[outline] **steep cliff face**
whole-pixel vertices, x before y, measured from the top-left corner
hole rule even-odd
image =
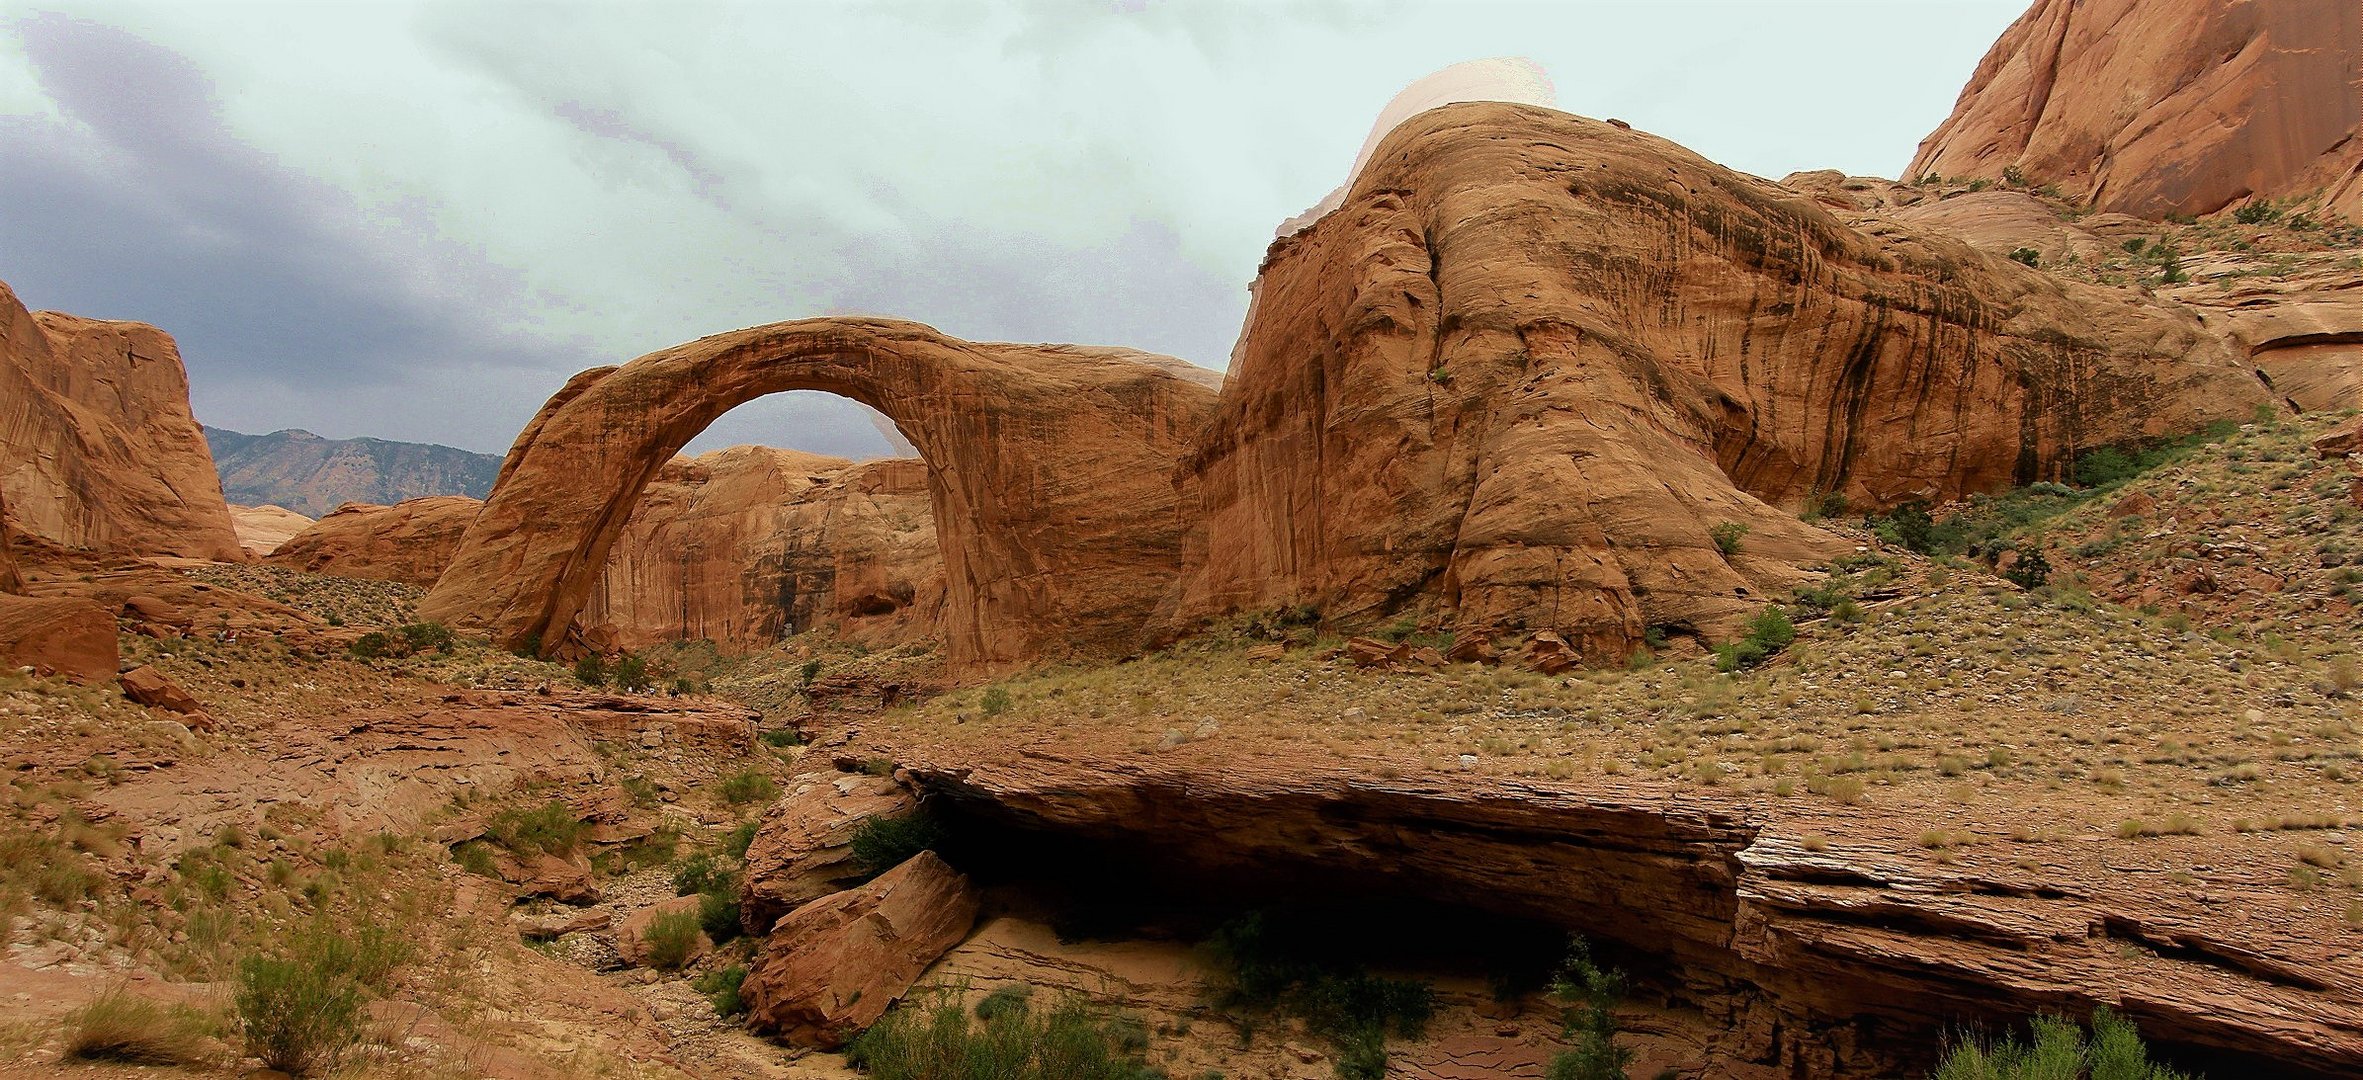
[[[909,459],[861,463],[767,447],[742,446],[668,462],[644,492],[583,612],[592,637],[628,649],[674,640],[709,640],[734,651],[763,647],[791,634],[821,627],[873,647],[925,639],[936,631],[944,589],[944,570],[929,504],[924,463]]]
[[[24,590],[22,576],[15,556],[6,514],[5,495],[0,493],[0,594],[21,594]]]
[[[29,313],[6,286],[0,283],[0,491],[5,491],[9,526],[18,533],[67,547],[122,554],[162,555],[238,561],[244,558],[199,428],[189,410],[187,380],[175,344],[166,333],[143,324],[92,320],[51,312]]]
[[[353,502],[322,518],[272,551],[265,561],[273,565],[319,574],[400,582],[424,588],[432,586],[443,571],[482,504],[462,495],[407,500],[387,507]]]
[[[2222,2],[2215,0],[2039,0],[2000,37],[1973,74],[1950,117],[1922,142],[1907,174],[1999,178],[2013,166],[2032,184],[2051,184],[2089,199],[2093,208],[2149,216],[2211,213],[2255,196],[2277,197],[2322,191],[2328,205],[2351,218],[2363,218],[2363,50],[2363,6],[2329,0]]]
[[[502,459],[444,446],[367,438],[328,439],[303,430],[286,430],[256,436],[212,427],[204,429],[227,498],[235,504],[274,504],[317,519],[348,502],[392,504],[416,498],[457,495],[481,499],[488,495]]]
[[[1666,141],[1612,125],[1527,107],[1467,103],[1420,114],[1387,138],[1340,209],[1270,251],[1216,421],[1183,477],[1206,511],[1208,550],[1187,585],[1182,615],[1310,602],[1334,617],[1435,608],[1464,633],[1553,628],[1595,660],[1621,660],[1654,624],[1726,634],[1769,593],[1795,581],[1796,566],[1841,550],[1832,537],[1799,523],[1795,511],[1813,493],[1839,493],[1860,508],[2054,478],[2079,449],[2183,431],[2266,400],[2264,387],[2188,314],[2120,292],[2070,284],[1942,238],[1883,223],[1858,233],[1796,193],[1724,169]]]

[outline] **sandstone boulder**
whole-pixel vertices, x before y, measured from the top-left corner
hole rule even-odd
[[[741,989],[752,1024],[798,1046],[834,1048],[877,1020],[934,961],[968,934],[978,914],[980,898],[968,879],[932,854],[924,851],[865,886],[812,901],[783,918],[756,953]]]
[[[462,496],[437,496],[409,500],[389,506],[348,502],[272,550],[266,563],[317,574],[400,582],[425,588],[432,586],[450,560],[462,536],[482,505],[477,500]]]
[[[857,884],[868,869],[855,862],[851,848],[854,833],[865,820],[906,816],[918,808],[913,796],[890,778],[860,774],[816,774],[794,778],[789,793],[765,810],[747,852],[740,896],[743,923],[751,934],[766,934],[780,917],[808,902]]]
[[[314,519],[276,505],[242,506],[233,504],[229,508],[238,539],[248,555],[258,559],[266,555],[313,524]]]
[[[9,527],[18,533],[65,547],[119,554],[160,555],[239,561],[243,558],[210,455],[189,407],[187,380],[176,346],[166,333],[144,324],[93,320],[52,312],[29,313],[6,286],[0,283],[0,485]]]
[[[2183,311],[2119,291],[2080,286],[1895,222],[1852,230],[1811,199],[1720,167],[1655,136],[1547,110],[1485,102],[1436,108],[1398,126],[1367,165],[1342,207],[1269,250],[1216,418],[1182,479],[1206,510],[1208,550],[1177,606],[1182,619],[1307,603],[1343,623],[1436,610],[1462,638],[1552,630],[1589,663],[1623,661],[1655,625],[1716,640],[1730,636],[1760,603],[1802,580],[1797,568],[1847,549],[1796,516],[1812,494],[1836,492],[1863,508],[2055,479],[2083,448],[2190,431],[2219,416],[2246,417],[2270,396],[2237,356]]]
[[[1978,66],[1947,120],[1922,142],[1907,174],[1998,179],[2013,166],[2032,184],[2055,184],[2100,209],[2149,216],[2213,213],[2252,197],[2325,192],[2326,203],[2350,217],[2363,217],[2363,67],[2363,6],[2328,2],[2219,3],[2214,0],[2037,0],[1999,39]]]
[[[2311,445],[2316,453],[2325,458],[2342,458],[2352,454],[2363,453],[2363,414],[2349,419],[2314,439]]]
[[[842,638],[879,648],[933,636],[944,596],[944,570],[928,496],[925,465],[914,459],[860,463],[768,447],[740,446],[666,463],[633,510],[580,617],[595,633],[628,650],[676,640],[706,640],[733,652],[764,648],[793,633],[826,628]]]
[[[96,684],[114,676],[118,662],[117,623],[107,610],[87,600],[62,597],[31,597],[0,593],[0,668],[11,670],[30,668],[40,675],[61,677],[77,683]]]
[[[168,676],[151,665],[144,664],[121,673],[120,681],[126,697],[139,704],[189,716],[203,716],[205,711],[200,701]]]
[[[488,629],[506,645],[536,640],[563,651],[645,485],[676,452],[722,413],[757,396],[799,389],[823,390],[863,401],[887,415],[929,463],[930,500],[946,573],[943,629],[947,656],[954,665],[990,668],[1052,655],[1120,653],[1136,647],[1179,576],[1197,519],[1183,513],[1171,477],[1213,407],[1218,376],[1165,357],[1112,348],[968,343],[908,322],[837,317],[776,324],[717,335],[573,378],[531,421],[506,459],[493,493],[419,613],[427,619]]]
[[[692,919],[697,916],[702,899],[698,894],[671,898],[643,908],[624,918],[615,928],[615,947],[620,957],[632,965],[642,967],[659,966],[648,936],[659,918],[687,916]],[[685,963],[701,956],[712,948],[711,940],[700,929],[680,962]]]

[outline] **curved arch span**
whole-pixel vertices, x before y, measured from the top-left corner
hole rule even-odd
[[[511,648],[534,642],[553,653],[574,639],[576,619],[643,489],[664,463],[724,412],[757,397],[794,390],[820,390],[860,401],[886,415],[927,461],[930,495],[946,567],[945,649],[955,667],[1000,667],[1065,653],[1118,653],[1133,649],[1172,590],[1198,519],[1182,512],[1173,476],[1215,406],[1218,376],[1167,357],[1116,348],[973,343],[947,337],[917,322],[824,317],[767,325],[699,339],[613,367],[581,372],[547,402],[512,446],[490,497],[421,607],[420,617],[485,629]]]

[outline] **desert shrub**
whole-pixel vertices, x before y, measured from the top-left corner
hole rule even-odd
[[[2252,200],[2234,209],[2233,217],[2237,223],[2249,225],[2269,223],[2281,217],[2282,211],[2265,200]]]
[[[187,1007],[162,1004],[131,993],[119,985],[106,990],[66,1016],[65,1052],[71,1058],[151,1066],[197,1065],[210,1057],[206,1018]]]
[[[710,855],[700,854],[683,861],[676,869],[672,881],[677,895],[686,896],[714,891],[733,878],[733,872],[721,865]]]
[[[892,1008],[848,1047],[848,1063],[882,1080],[1163,1080],[1164,1074],[1146,1063],[1137,1026],[1101,1016],[1083,999],[1071,996],[1041,1015],[1022,1009],[1002,1012],[976,1021],[948,995],[930,1004],[907,1001]]]
[[[686,963],[697,946],[703,931],[697,912],[667,912],[655,916],[641,935],[641,943],[645,949],[649,965],[659,970],[676,970]]]
[[[995,686],[984,690],[981,699],[981,709],[986,716],[997,716],[1007,712],[1011,705],[1011,697],[1006,688]]]
[[[724,836],[720,842],[721,850],[734,859],[743,860],[759,827],[759,822],[750,820],[742,823]]]
[[[606,685],[607,675],[604,658],[595,653],[587,653],[576,661],[573,667],[573,673],[578,682],[587,687],[600,687]]]
[[[2029,247],[2019,247],[2009,252],[2009,259],[2030,267],[2035,267],[2039,265],[2040,254],[2037,250]]]
[[[1308,1032],[1327,1041],[1335,1052],[1337,1074],[1344,1080],[1378,1080],[1385,1074],[1387,1032],[1406,1038],[1420,1038],[1435,1008],[1434,990],[1424,983],[1378,977],[1318,960],[1296,946],[1289,925],[1256,912],[1226,924],[1203,946],[1214,973],[1214,1003],[1243,1033],[1252,1029],[1258,1018],[1281,1014],[1302,1020]]]
[[[758,738],[766,745],[777,748],[786,748],[803,744],[803,737],[799,731],[791,728],[779,728],[763,731]]]
[[[2001,173],[2004,183],[2014,187],[2025,187],[2026,179],[2022,170],[2016,165],[2005,166]]]
[[[1547,1080],[1624,1080],[1635,1051],[1616,1042],[1618,1029],[1613,1010],[1624,995],[1626,980],[1622,971],[1600,966],[1592,957],[1588,941],[1579,936],[1571,939],[1569,951],[1553,981],[1552,996],[1562,1004],[1563,1037],[1575,1045],[1554,1055],[1546,1070]]]
[[[2041,548],[2027,547],[2018,550],[2017,556],[2010,567],[2003,572],[2005,579],[2025,589],[2040,588],[2048,582],[2052,569]]]
[[[375,659],[392,655],[396,649],[396,639],[391,635],[382,631],[371,631],[354,640],[348,647],[348,654],[361,659]]]
[[[299,1077],[329,1071],[360,1036],[361,1009],[366,989],[382,989],[395,969],[408,958],[408,942],[390,928],[367,924],[349,935],[319,923],[293,936],[284,954],[250,953],[239,964],[232,1007],[247,1054],[261,1059],[265,1066]]]
[[[440,623],[428,621],[402,625],[395,630],[411,653],[431,650],[448,654],[457,650],[457,637],[451,629]]]
[[[575,850],[585,826],[563,801],[551,800],[536,807],[513,807],[496,814],[487,825],[487,833],[504,848],[521,855],[543,853],[563,856]]]
[[[485,877],[498,877],[496,863],[490,846],[480,841],[471,840],[452,849],[454,862],[469,873]]]
[[[1934,1080],[2187,1080],[2187,1074],[2149,1061],[2148,1052],[2134,1025],[2103,1006],[2093,1013],[2091,1039],[2075,1021],[2055,1016],[2039,1016],[2030,1023],[2032,1039],[2024,1044],[2008,1037],[1999,1041],[1965,1038],[1954,1041],[1932,1075]]]
[[[726,777],[719,786],[718,792],[728,804],[735,807],[773,799],[780,793],[777,785],[769,776],[756,769],[746,769]]]
[[[924,811],[896,817],[871,815],[856,826],[850,842],[851,853],[857,865],[873,875],[889,870],[921,852],[939,847],[945,838],[942,828]]]
[[[743,931],[742,910],[736,895],[736,876],[732,877],[728,888],[702,893],[697,916],[698,924],[715,944],[724,944],[739,937]]]
[[[1792,645],[1796,635],[1794,624],[1779,606],[1773,605],[1765,608],[1750,620],[1747,633],[1741,638],[1716,646],[1717,670],[1729,672],[1752,667]]]
[[[822,668],[822,661],[816,658],[805,661],[799,668],[799,685],[809,687],[816,679]]]
[[[1750,531],[1746,524],[1734,522],[1723,522],[1710,528],[1709,537],[1719,552],[1726,556],[1736,555],[1741,549],[1743,537]]]
[[[637,693],[647,691],[653,684],[647,659],[637,655],[626,655],[615,666],[612,678],[616,686],[628,692]]]
[[[748,1011],[740,992],[748,971],[743,965],[733,964],[701,974],[692,982],[693,988],[706,995],[719,1015],[729,1017],[741,1015]]]

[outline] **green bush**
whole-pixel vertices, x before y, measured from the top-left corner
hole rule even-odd
[[[1746,524],[1734,522],[1724,522],[1710,528],[1709,535],[1716,548],[1727,557],[1738,553],[1742,546],[1742,539],[1750,530]]]
[[[1024,1014],[1030,1007],[1030,1000],[1034,992],[1034,987],[1021,982],[1004,984],[989,993],[976,1004],[974,1011],[978,1019],[989,1021],[1008,1013]]]
[[[641,939],[650,966],[660,970],[676,970],[686,963],[698,945],[703,929],[697,912],[667,912],[655,916],[642,934]]]
[[[1337,1074],[1345,1080],[1378,1080],[1385,1073],[1385,1037],[1390,1030],[1404,1038],[1420,1038],[1435,1008],[1434,990],[1424,983],[1382,978],[1316,961],[1292,946],[1289,926],[1257,912],[1225,924],[1204,946],[1215,974],[1215,1004],[1244,1033],[1252,1030],[1258,1017],[1279,1014],[1301,1018],[1309,1032],[1329,1042],[1335,1052]]]
[[[573,669],[574,676],[583,686],[595,688],[605,686],[607,679],[606,666],[603,658],[595,653],[587,653],[575,662]]]
[[[382,631],[371,631],[354,640],[348,647],[348,654],[361,659],[376,659],[394,654],[396,638]]]
[[[2280,218],[2282,211],[2265,200],[2252,200],[2234,209],[2233,217],[2238,223],[2248,225],[2269,223]]]
[[[786,748],[803,744],[803,737],[798,730],[790,728],[780,728],[763,731],[759,736],[759,740],[766,745],[777,748]]]
[[[805,661],[799,668],[799,686],[809,687],[817,678],[822,668],[822,661],[816,658]]]
[[[1570,952],[1553,981],[1552,996],[1561,1002],[1563,1037],[1575,1044],[1573,1048],[1556,1053],[1546,1069],[1547,1080],[1625,1080],[1635,1051],[1616,1042],[1618,1029],[1613,1010],[1625,994],[1625,975],[1619,970],[1601,967],[1592,958],[1588,942],[1578,936],[1570,941]]]
[[[751,820],[742,823],[724,836],[720,843],[721,850],[734,859],[743,860],[759,827],[759,822]]]
[[[639,693],[648,690],[653,684],[647,660],[637,655],[626,655],[616,665],[612,677],[616,686],[628,692]]]
[[[585,826],[563,801],[552,800],[536,807],[513,807],[496,814],[487,825],[487,833],[504,848],[521,855],[541,853],[563,856],[574,852]]]
[[[769,776],[758,770],[750,768],[733,774],[723,779],[717,791],[729,805],[736,807],[758,802],[767,802],[777,797],[779,790],[777,785]]]
[[[1004,1011],[976,1021],[949,996],[930,1004],[903,1002],[892,1009],[848,1047],[847,1062],[881,1080],[1164,1080],[1164,1074],[1146,1063],[1139,1026],[1101,1017],[1086,1001],[1072,996],[1039,1017],[1026,1008]]]
[[[736,895],[737,878],[734,874],[726,887],[702,893],[697,916],[698,924],[715,944],[724,944],[739,937],[743,931],[741,907]]]
[[[2035,547],[2026,547],[2018,550],[2016,559],[2003,575],[2006,580],[2025,589],[2039,588],[2047,584],[2052,569],[2042,550]]]
[[[480,841],[470,840],[452,849],[453,861],[469,873],[484,877],[498,877],[496,862],[490,846]]]
[[[2029,267],[2038,267],[2041,254],[2035,249],[2028,247],[2020,247],[2011,251],[2008,257],[2013,260]]]
[[[453,631],[442,624],[434,622],[418,622],[402,625],[395,630],[410,653],[423,652],[430,649],[447,654],[457,650],[457,638]]]
[[[2103,1006],[2093,1014],[2091,1040],[2074,1021],[2054,1016],[2039,1016],[2031,1022],[2032,1041],[1964,1039],[1954,1042],[1932,1076],[1932,1080],[2186,1080],[2186,1074],[2149,1061],[2147,1049],[2134,1026]]]
[[[1011,696],[1004,687],[994,686],[985,690],[981,699],[981,706],[985,716],[997,716],[1007,712],[1011,705]]]
[[[716,891],[735,879],[735,874],[727,868],[719,865],[711,855],[700,854],[685,860],[676,870],[672,880],[677,895],[684,896]]]
[[[717,1013],[724,1017],[739,1016],[748,1011],[740,992],[748,971],[743,965],[733,964],[704,973],[692,981],[693,988],[706,995]]]
[[[381,990],[409,954],[409,943],[391,928],[368,924],[347,935],[324,924],[315,924],[292,937],[285,955],[251,954],[240,962],[232,1007],[247,1054],[262,1059],[263,1065],[298,1077],[328,1072],[360,1037],[361,1010],[365,989]]]
[[[1729,672],[1752,667],[1785,649],[1794,642],[1796,632],[1793,622],[1778,605],[1765,608],[1750,620],[1747,634],[1739,639],[1716,646],[1717,670]]]
[[[858,823],[851,838],[850,849],[855,863],[870,875],[880,874],[897,866],[920,852],[940,847],[945,838],[943,829],[922,810],[899,817],[871,816]]]

